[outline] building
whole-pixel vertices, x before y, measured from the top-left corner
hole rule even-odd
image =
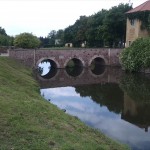
[[[86,47],[86,41],[85,41],[81,43],[81,47],[83,48]]]
[[[150,10],[150,0],[147,1],[133,9],[127,12],[126,11],[127,18],[126,35],[126,47],[129,47],[132,43],[134,41],[138,38],[142,37],[146,37],[150,36],[150,34],[146,28],[142,28],[142,22],[139,18],[138,20],[138,15],[144,15],[144,18],[147,14],[147,18],[146,18],[148,21],[148,17]]]
[[[71,43],[67,43],[66,42],[65,47],[73,47],[73,44]]]

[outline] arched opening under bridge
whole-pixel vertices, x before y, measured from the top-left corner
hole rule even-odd
[[[97,57],[92,60],[90,65],[92,73],[96,75],[100,75],[104,73],[105,69],[105,60],[104,59],[100,57]]]
[[[37,69],[40,76],[45,79],[49,79],[55,76],[57,72],[57,65],[54,60],[50,59],[43,59],[40,61],[39,62]]]
[[[77,77],[78,76],[82,73],[83,69],[83,64],[81,60],[76,58],[73,58],[69,60],[66,65],[66,70],[67,74],[73,77]]]

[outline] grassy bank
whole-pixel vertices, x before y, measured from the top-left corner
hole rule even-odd
[[[44,100],[40,95],[38,86],[36,82],[32,77],[32,71],[26,68],[20,64],[7,58],[0,58],[0,150],[46,150],[50,149],[67,150],[99,150],[104,149],[109,150],[123,150],[127,148],[109,139],[95,130],[91,129],[83,124],[79,120],[74,117],[70,116],[66,114],[55,106]]]

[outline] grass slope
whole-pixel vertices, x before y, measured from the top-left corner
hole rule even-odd
[[[83,123],[74,117],[70,116],[66,114],[55,106],[46,101],[40,96],[39,91],[38,85],[32,77],[32,71],[18,63],[10,59],[1,57],[0,60],[0,150],[46,150],[50,149],[67,150],[99,150],[104,149],[109,150],[123,150],[127,148],[111,140],[95,130],[91,129],[83,124]]]

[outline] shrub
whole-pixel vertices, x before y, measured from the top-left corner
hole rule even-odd
[[[16,36],[14,40],[14,45],[15,47],[26,48],[35,48],[39,47],[40,43],[40,40],[35,36],[30,33],[21,33],[21,34]]]
[[[150,67],[150,37],[146,38],[139,38],[135,41],[134,41],[130,47],[124,49],[122,53],[121,52],[120,60],[121,58],[122,65],[124,69],[130,71],[130,72],[137,71],[141,71],[139,70],[144,69]]]

